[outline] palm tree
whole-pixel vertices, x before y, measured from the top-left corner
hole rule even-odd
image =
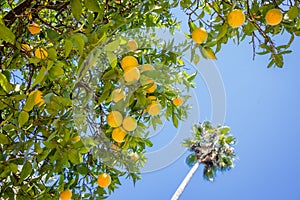
[[[174,194],[171,200],[177,200],[180,196],[188,183],[198,168],[200,164],[204,165],[203,177],[207,180],[214,181],[216,175],[216,171],[223,171],[231,169],[233,166],[233,162],[236,156],[233,147],[236,140],[233,136],[229,135],[230,128],[226,126],[221,126],[213,127],[210,122],[205,122],[194,126],[193,134],[194,138],[185,140],[183,145],[188,147],[192,154],[188,156],[187,161],[188,164],[193,166]]]

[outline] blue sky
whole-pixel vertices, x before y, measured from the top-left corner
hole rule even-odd
[[[218,55],[218,59],[215,63],[220,72],[224,83],[226,94],[226,112],[225,125],[231,126],[231,132],[238,140],[236,150],[239,157],[234,168],[230,171],[225,173],[219,173],[214,183],[207,182],[202,177],[202,167],[199,168],[181,196],[181,200],[205,199],[212,200],[222,199],[241,200],[263,200],[267,199],[280,200],[300,200],[300,173],[298,169],[300,165],[299,146],[300,137],[298,129],[300,108],[300,95],[299,91],[300,81],[299,77],[300,73],[299,62],[300,49],[299,44],[300,40],[296,38],[292,46],[293,53],[285,57],[285,64],[282,69],[276,68],[267,69],[268,57],[264,56],[257,56],[254,62],[252,58],[252,50],[247,39],[239,46],[232,44],[225,45]],[[110,200],[118,200],[129,199],[136,200],[141,199],[148,200],[152,199],[165,200],[170,199],[180,183],[188,172],[189,168],[185,163],[186,153],[169,166],[154,172],[142,174],[142,180],[137,183],[135,188],[130,180],[122,180],[122,186],[109,197]],[[196,91],[200,109],[200,122],[211,118],[210,96],[207,88],[201,77],[198,77]],[[153,150],[157,150],[170,142],[177,131],[165,129],[153,137],[154,145]],[[276,40],[279,44],[281,39]]]

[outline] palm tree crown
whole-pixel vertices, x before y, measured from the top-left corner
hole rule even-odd
[[[183,145],[189,147],[189,150],[193,152],[187,159],[188,164],[191,165],[195,164],[197,162],[204,165],[204,170],[203,174],[204,178],[213,182],[216,175],[216,171],[220,170],[221,171],[228,170],[232,168],[234,163],[233,163],[236,156],[234,150],[234,145],[236,140],[231,134],[229,136],[230,128],[226,126],[221,126],[213,127],[211,123],[207,121],[194,126],[193,134],[194,138],[185,140]]]

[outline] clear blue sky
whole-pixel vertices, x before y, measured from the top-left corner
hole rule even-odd
[[[257,56],[255,61],[252,61],[252,50],[246,39],[239,47],[232,44],[225,45],[218,55],[218,59],[215,63],[221,74],[226,92],[226,113],[225,124],[231,127],[232,133],[238,140],[236,150],[239,158],[236,162],[236,166],[231,171],[224,173],[219,173],[214,184],[202,179],[202,167],[197,171],[181,197],[181,200],[205,199],[210,200],[228,199],[235,200],[264,200],[268,199],[277,200],[300,200],[300,172],[299,168],[300,164],[300,134],[298,126],[300,117],[300,77],[299,55],[300,55],[299,39],[295,39],[292,48],[295,52],[285,57],[285,64],[283,69],[275,68],[267,69],[268,57],[264,56]],[[135,188],[130,180],[122,180],[122,186],[110,196],[108,200],[137,200],[141,199],[146,200],[168,200],[190,169],[185,163],[185,157],[189,154],[184,154],[177,161],[165,168],[154,172],[142,174],[142,180],[137,183]],[[210,97],[203,81],[199,76],[196,91],[201,112],[200,121],[211,119]],[[153,137],[154,145],[154,151],[169,143],[176,131],[164,130]]]

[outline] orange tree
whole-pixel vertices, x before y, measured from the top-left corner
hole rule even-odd
[[[291,52],[289,48],[295,36],[298,36],[300,27],[298,1],[223,1],[189,0],[179,1],[106,1],[86,0],[38,1],[25,0],[20,2],[14,1],[0,1],[1,10],[0,29],[0,149],[0,197],[12,199],[51,199],[60,197],[62,199],[102,199],[120,185],[119,177],[124,176],[132,178],[134,182],[139,179],[139,170],[145,161],[145,148],[152,145],[147,136],[147,129],[160,123],[162,115],[172,121],[174,126],[187,117],[188,106],[185,102],[188,97],[179,90],[177,86],[192,87],[195,74],[188,74],[185,70],[180,54],[160,48],[155,39],[143,38],[138,31],[122,35],[125,31],[148,27],[166,28],[172,30],[179,26],[179,22],[171,15],[172,8],[179,6],[188,17],[190,32],[186,34],[187,42],[183,44],[182,52],[187,48],[192,48],[193,55],[199,48],[204,58],[216,59],[216,54],[231,38],[238,44],[247,38],[253,43],[253,54],[270,54],[269,66],[283,67],[283,55]],[[291,38],[284,44],[275,44],[274,36],[287,32]],[[157,44],[157,48],[147,46],[148,42]],[[192,59],[196,64],[200,56],[193,56]]]

